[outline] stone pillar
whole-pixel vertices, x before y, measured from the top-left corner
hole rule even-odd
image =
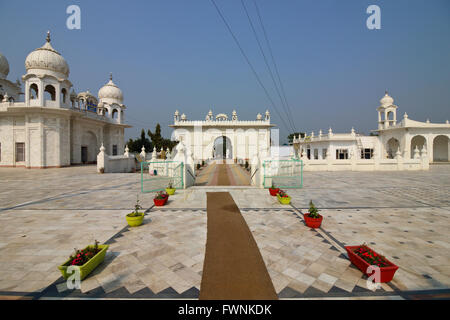
[[[420,156],[420,152],[417,145],[416,146],[414,150],[414,159],[418,159],[422,158]]]
[[[107,164],[108,166],[107,159],[108,156],[105,152],[105,148],[102,143],[101,148],[100,146],[100,151],[97,156],[97,172],[99,172],[100,174],[101,171],[106,172],[108,172]]]
[[[395,159],[397,160],[397,168],[399,171],[403,170],[403,161],[404,163],[403,159],[400,149],[400,147],[399,147],[396,153]]]
[[[422,168],[422,170],[429,170],[429,164],[430,162],[428,156],[426,145],[424,145],[421,152]]]
[[[374,161],[374,169],[375,171],[379,170],[380,163],[380,159],[379,155],[378,148],[374,146],[373,151],[373,156],[372,160]]]
[[[253,185],[259,187],[263,187],[262,183],[261,174],[262,173],[257,171],[262,171],[261,162],[257,154],[258,153],[256,153],[251,160],[251,172],[250,170],[251,178],[251,185]]]
[[[141,151],[140,155],[142,160],[142,161],[146,161],[146,153],[145,148],[143,145]]]

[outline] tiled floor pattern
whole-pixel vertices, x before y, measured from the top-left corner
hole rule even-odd
[[[304,189],[289,190],[294,207],[304,210],[312,198],[325,216],[322,230],[310,231],[303,226],[302,220],[269,196],[267,190],[238,187],[213,189],[231,193],[252,230],[281,297],[322,297],[391,295],[413,298],[433,295],[437,297],[448,295],[450,271],[448,229],[450,208],[448,202],[450,191],[450,166],[432,166],[429,172],[304,172]],[[135,297],[195,297],[199,294],[194,280],[185,275],[179,287],[173,288],[168,279],[164,280],[169,286],[159,291],[150,280],[137,277],[140,268],[154,263],[137,253],[136,246],[142,251],[153,249],[159,235],[174,248],[165,254],[185,266],[204,243],[206,229],[190,234],[186,224],[195,229],[206,222],[206,200],[204,187],[196,187],[178,191],[164,208],[150,211],[146,224],[136,229],[126,229],[124,217],[133,205],[139,190],[139,174],[96,174],[94,166],[42,170],[0,169],[0,295],[11,297],[30,294],[31,296],[76,295],[74,291],[59,292],[56,286],[47,287],[60,277],[56,266],[64,261],[75,247],[81,247],[97,239],[103,243],[115,235],[106,262],[92,276],[91,284],[94,288],[87,294],[79,292],[82,296]],[[373,293],[364,290],[362,276],[351,288],[357,274],[351,266],[345,266],[342,245],[366,242],[401,266],[392,283],[393,288],[415,291],[390,292],[388,287]],[[145,208],[152,206],[152,194],[141,194],[140,199]],[[152,227],[159,217],[169,225],[161,224],[155,237]],[[137,269],[126,278],[118,271],[125,266],[131,271],[135,264]],[[329,269],[326,258],[335,260],[339,270]],[[114,267],[118,275],[115,279],[106,275]],[[179,248],[191,254],[177,258]],[[307,277],[298,279],[301,268]],[[84,286],[87,291],[90,276]],[[106,279],[101,281],[104,272]]]
[[[365,242],[375,250],[384,254],[394,263],[400,267],[391,283],[401,290],[414,290],[432,288],[450,288],[450,239],[448,235],[450,228],[450,208],[424,207],[418,208],[363,209],[352,209],[324,210],[320,212],[325,216],[322,228],[345,245],[357,245]]]
[[[104,263],[95,270],[87,279],[83,280],[80,290],[68,290],[65,281],[61,278],[43,292],[40,298],[56,296],[67,297],[78,297],[89,296],[98,298],[105,297],[120,297],[181,298],[197,298],[199,292],[204,258],[206,238],[206,212],[202,210],[163,210],[153,209],[147,213],[143,225],[137,228],[126,228],[112,239],[106,242],[110,246]]]
[[[372,291],[368,290],[366,284],[366,277],[350,263],[346,256],[317,232],[305,226],[303,222],[294,209],[276,210],[247,209],[242,212],[257,242],[276,290],[281,298],[295,298],[315,296],[323,296],[329,293],[341,296],[348,296],[364,294],[375,295]],[[384,284],[375,294],[392,294],[394,289]]]

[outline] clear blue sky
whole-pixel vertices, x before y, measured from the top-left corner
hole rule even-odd
[[[124,92],[127,122],[135,127],[126,131],[126,138],[137,136],[142,128],[153,128],[157,122],[161,123],[165,136],[172,131],[166,126],[171,123],[175,109],[185,112],[189,119],[203,119],[211,107],[215,114],[222,112],[230,114],[235,107],[241,119],[255,119],[256,113],[271,109],[273,123],[279,124],[283,138],[288,133],[257,82],[210,0],[120,1],[2,1],[0,5],[1,52],[8,58],[11,70],[8,78],[13,81],[25,73],[24,62],[27,54],[44,43],[46,30],[52,30],[52,44],[66,59],[70,67],[70,78],[77,92],[87,90],[96,93],[108,79],[109,72],[113,72],[115,82]],[[399,107],[400,119],[405,111],[414,120],[443,122],[450,117],[450,0],[398,0],[392,1],[340,0],[294,1],[257,0],[277,62],[297,129],[304,131],[333,128],[333,132],[348,132],[353,125],[358,132],[369,133],[376,125],[379,100],[387,89]],[[283,112],[246,17],[239,0],[216,0],[278,107]],[[366,7],[374,3],[381,7],[381,30],[367,30],[366,25]],[[67,30],[66,25],[66,7],[77,3],[81,8],[81,30]],[[253,1],[245,1],[257,27]]]

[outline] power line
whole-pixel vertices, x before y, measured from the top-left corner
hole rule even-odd
[[[280,77],[277,65],[274,58],[273,52],[271,48],[270,42],[269,42],[265,27],[264,26],[262,19],[256,0],[253,0],[256,10],[263,32],[271,57],[278,80],[279,81],[281,90],[286,104],[288,108],[289,114],[290,114],[292,119],[293,119],[292,112],[286,96],[283,84]],[[297,131],[295,125],[293,121],[295,131]]]
[[[241,3],[245,12],[250,25],[258,45],[271,78],[281,102],[283,108],[286,114],[289,123],[294,133],[295,131],[292,121],[291,116],[287,110],[285,103],[280,93],[277,83],[275,79],[271,68],[268,62],[262,46],[248,11],[245,5],[244,0],[241,0]]]
[[[267,97],[276,111],[279,117],[283,123],[285,127],[289,130],[289,128],[286,124],[286,123],[276,107],[276,106],[268,92],[266,88],[259,77],[244,51],[235,35],[234,34],[230,26],[221,12],[214,0],[211,0],[217,11],[237,45],[240,50],[241,53],[244,57],[247,63],[251,69],[259,84],[263,89]]]

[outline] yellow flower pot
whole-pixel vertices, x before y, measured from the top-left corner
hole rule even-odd
[[[282,204],[288,205],[289,203],[290,205],[291,198],[290,196],[286,197],[282,197],[278,195],[280,194],[277,194],[278,201]]]
[[[165,189],[167,194],[169,195],[173,195],[175,193],[176,189],[174,188],[167,188]]]
[[[80,276],[80,280],[82,280],[87,277],[87,275],[93,271],[99,264],[103,262],[109,245],[97,245],[100,250],[97,254],[85,263],[84,265],[80,266],[74,266],[79,268]],[[72,274],[67,274],[67,269],[71,260],[72,259],[68,259],[66,262],[59,266],[57,266],[65,280],[66,279]],[[84,250],[89,247],[94,247],[91,245],[83,249]]]
[[[135,227],[141,225],[143,221],[144,217],[144,213],[140,212],[139,214],[141,215],[137,216],[129,216],[133,213],[128,214],[126,217],[127,222],[130,227]]]

